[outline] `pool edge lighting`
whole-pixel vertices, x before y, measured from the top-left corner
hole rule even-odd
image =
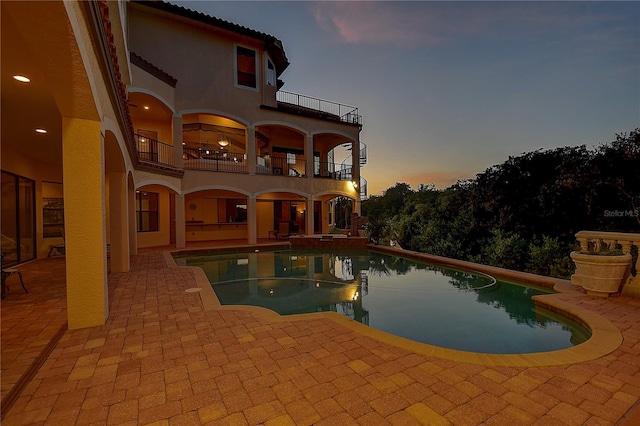
[[[14,75],[13,78],[18,81],[24,83],[28,83],[32,81],[27,77],[22,75],[21,75]]]

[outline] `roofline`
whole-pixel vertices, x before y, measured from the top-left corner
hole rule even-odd
[[[197,11],[161,0],[131,0],[131,3],[148,7],[202,23],[264,42],[264,49],[270,54],[271,58],[275,63],[277,75],[279,77],[290,64],[285,54],[281,40],[271,35],[255,30]]]

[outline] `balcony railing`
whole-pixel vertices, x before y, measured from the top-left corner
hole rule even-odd
[[[173,146],[151,138],[150,138],[136,134],[134,136],[139,157],[141,161],[163,164],[171,166],[175,166],[174,146]]]
[[[257,156],[256,173],[259,174],[267,174],[294,177],[302,177],[306,176],[306,160],[303,158],[297,158],[293,160],[281,157],[268,157],[270,156],[263,157]]]
[[[187,169],[217,171],[239,173],[248,173],[247,153],[241,152],[212,150],[200,148],[183,147],[184,168]]]
[[[358,108],[333,102],[310,97],[281,90],[275,93],[279,108],[300,112],[299,113],[312,115],[324,119],[343,122],[353,124],[362,124],[362,117],[358,112]]]

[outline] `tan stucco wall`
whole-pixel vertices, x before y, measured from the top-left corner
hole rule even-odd
[[[257,238],[267,238],[269,234],[269,231],[274,231],[274,217],[273,202],[265,201],[260,201],[256,203],[257,217]]]
[[[162,99],[173,108],[175,100],[174,95],[175,91],[174,88],[138,67],[132,64],[131,67],[132,81],[131,85],[135,88],[143,88],[155,94]],[[134,49],[133,53],[138,53]]]
[[[298,128],[310,133],[340,133],[354,140],[359,137],[360,127],[335,123],[267,110],[260,108],[265,87],[269,89],[264,83],[264,63],[265,53],[260,42],[236,35],[235,40],[230,38],[228,34],[210,27],[192,22],[187,23],[145,13],[143,6],[133,5],[130,9],[130,49],[178,80],[175,92],[174,104],[177,111],[181,112],[194,111],[218,111],[231,118],[238,118],[246,124],[278,123]],[[234,82],[234,58],[236,43],[257,50],[258,70],[258,91],[235,87]],[[158,82],[149,81],[154,77],[138,78],[138,73],[133,65],[133,78],[140,82],[140,86],[147,85],[149,89],[161,94],[161,89],[157,88]]]
[[[327,179],[294,178],[282,176],[266,175],[251,175],[240,173],[227,173],[219,172],[215,173],[204,171],[186,170],[182,184],[183,192],[190,192],[196,189],[212,188],[216,186],[256,194],[266,192],[285,192],[290,191],[308,196],[314,196],[318,194],[332,193],[356,198],[357,194],[350,182]]]

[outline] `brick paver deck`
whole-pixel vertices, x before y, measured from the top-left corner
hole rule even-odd
[[[317,425],[520,424],[640,424],[639,410],[634,408],[640,397],[640,300],[623,297],[596,298],[576,293],[565,297],[605,317],[623,333],[623,343],[610,354],[591,361],[546,367],[500,367],[453,361],[391,345],[324,316],[284,317],[274,321],[252,308],[204,309],[191,268],[168,268],[160,250],[142,250],[133,259],[130,273],[109,274],[109,318],[105,326],[63,332],[56,345],[47,346],[65,323],[64,258],[41,260],[20,266],[30,294],[24,294],[18,283],[10,281],[11,290],[2,302],[2,425],[74,425],[97,424],[120,425],[227,425]],[[30,367],[34,372],[9,409],[7,397]],[[40,360],[40,354],[49,348],[51,353]],[[32,367],[42,361],[41,368]]]

